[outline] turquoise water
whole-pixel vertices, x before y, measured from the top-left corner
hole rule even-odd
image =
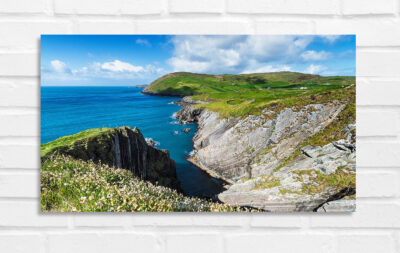
[[[171,102],[179,99],[172,97],[163,97],[143,95],[140,88],[122,87],[41,87],[41,143],[46,143],[62,136],[74,134],[85,129],[104,127],[128,126],[133,127],[137,126],[146,138],[151,138],[159,143],[158,148],[169,150],[171,158],[176,162],[178,176],[185,193],[190,196],[209,197],[219,193],[222,189],[219,181],[209,176],[204,172],[185,160],[193,149],[192,139],[197,129],[196,124],[184,125],[179,125],[172,115],[181,108]],[[181,130],[188,127],[192,130],[188,133],[183,133]]]

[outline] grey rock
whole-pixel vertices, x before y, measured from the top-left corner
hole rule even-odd
[[[316,212],[354,212],[356,208],[356,200],[350,199],[342,199],[340,200],[339,200],[328,202],[324,204],[316,210],[318,211]]]
[[[194,138],[194,148],[198,151],[191,161],[207,171],[212,171],[220,177],[229,182],[235,182],[242,178],[254,177],[260,175],[270,174],[280,163],[294,151],[298,144],[319,131],[331,122],[345,106],[332,103],[325,105],[309,105],[300,110],[289,108],[282,110],[277,116],[275,112],[265,109],[261,115],[250,115],[244,118],[220,118],[216,112],[197,108],[191,104],[186,104],[177,114],[177,118],[191,122],[198,122],[198,130]],[[264,154],[259,154],[268,148],[272,150]]]

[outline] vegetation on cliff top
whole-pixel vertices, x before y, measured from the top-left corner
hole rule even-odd
[[[46,144],[41,144],[41,156],[45,156],[47,154],[51,152],[58,147],[65,146],[71,146],[77,141],[87,139],[92,137],[101,136],[107,137],[107,136],[115,131],[115,128],[93,128],[95,129],[91,129],[85,130],[75,134],[61,137],[51,142],[45,143]]]
[[[65,156],[55,156],[42,160],[41,179],[41,211],[56,212],[129,212],[134,211],[143,212],[147,211],[156,212],[187,211],[201,212],[206,211],[218,212],[223,211],[244,211],[244,209],[201,199],[187,197],[170,188],[154,185],[133,176],[131,172],[127,170],[114,168],[103,164],[96,164],[92,162],[86,162]]]
[[[206,104],[200,104],[196,106],[219,112],[221,117],[235,117],[261,113],[262,109],[268,106],[278,110],[284,107],[306,103],[330,101],[328,99],[346,99],[351,91],[348,89],[343,92],[340,91],[344,88],[355,84],[355,77],[341,76],[334,76],[326,77],[315,75],[292,72],[262,73],[252,74],[230,75],[211,75],[180,72],[166,75],[158,79],[149,85],[145,90],[164,95],[181,96],[183,95],[192,96],[194,100],[199,100],[209,102]]]

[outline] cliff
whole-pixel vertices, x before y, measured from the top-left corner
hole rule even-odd
[[[218,113],[201,107],[197,101],[187,97],[178,103],[184,107],[176,115],[181,122],[197,122],[199,127],[194,139],[194,147],[197,151],[189,160],[207,172],[214,177],[221,178],[230,183],[230,188],[217,196],[222,202],[235,205],[256,207],[268,211],[315,211],[328,202],[350,197],[345,206],[336,207],[333,211],[354,210],[355,206],[355,115],[354,105],[351,101],[333,100],[327,103],[320,103],[297,106],[287,107],[277,111],[270,108],[265,108],[260,115],[249,115],[244,117],[228,118],[221,118]]]
[[[136,127],[132,130],[128,127],[115,128],[90,129],[71,136],[62,137],[52,142],[42,145],[41,150],[43,159],[55,154],[67,155],[77,159],[105,164],[113,167],[125,169],[130,171],[136,176],[142,179],[181,191],[181,187],[177,178],[175,162],[170,158],[167,150],[160,150],[148,144],[140,131]]]
[[[262,209],[266,211],[342,211],[355,209],[355,98],[355,78],[342,76],[328,77],[291,72],[231,75],[207,75],[188,73],[171,73],[156,80],[146,88],[146,92],[156,95],[172,95],[187,96],[177,103],[184,107],[176,115],[180,123],[198,122],[198,130],[193,140],[196,153],[188,160],[215,177],[221,178],[230,184],[230,188],[218,195],[220,201],[233,205],[248,206]]]

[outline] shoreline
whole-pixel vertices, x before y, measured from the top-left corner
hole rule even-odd
[[[218,184],[224,189],[226,190],[235,182],[232,182],[232,181],[222,177],[212,170],[203,166],[199,163],[198,164],[195,160],[196,153],[192,156],[184,159],[202,171],[206,172],[206,173],[211,179],[213,178],[222,182]],[[174,97],[178,98],[191,97],[190,96],[171,94],[160,94],[155,92],[142,90],[140,93],[145,95],[156,96],[163,96]],[[173,101],[174,104],[178,105],[183,109],[186,105],[193,104],[191,103],[183,102],[181,98],[180,100]],[[198,150],[195,146],[192,138],[192,146],[194,150]],[[198,128],[199,125],[197,121],[194,121],[197,127]],[[197,129],[195,134],[197,134],[198,130],[198,129]],[[224,192],[225,191],[221,191],[220,193]],[[176,114],[179,110],[178,111],[173,114]],[[175,115],[175,119],[177,119]],[[195,104],[197,103],[192,103]]]

